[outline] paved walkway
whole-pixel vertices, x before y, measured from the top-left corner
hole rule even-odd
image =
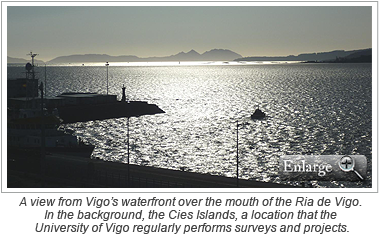
[[[15,159],[16,163],[8,169],[8,179],[10,183],[9,187],[22,187],[23,183],[27,187],[57,187],[91,187],[100,188],[104,187],[109,188],[208,188],[236,188],[238,184],[240,188],[282,188],[291,186],[278,184],[239,179],[226,177],[175,170],[165,169],[145,166],[129,165],[123,163],[107,162],[74,156],[54,154],[46,156],[45,164],[41,165],[39,160],[35,160],[34,167],[33,171],[23,163],[24,159]],[[45,174],[43,186],[41,184],[41,169],[44,169]],[[32,178],[32,182],[24,178]],[[40,165],[38,168],[35,165]],[[34,180],[35,184],[32,184]]]

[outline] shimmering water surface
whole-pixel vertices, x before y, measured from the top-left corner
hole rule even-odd
[[[241,178],[273,182],[281,182],[278,176],[278,157],[287,154],[364,154],[369,162],[369,176],[371,176],[372,147],[372,70],[370,64],[187,64],[163,64],[119,65],[111,63],[109,69],[109,94],[117,94],[121,99],[121,87],[125,84],[127,96],[130,100],[144,100],[157,105],[167,113],[156,115],[130,118],[130,160],[132,164],[144,165],[236,177],[236,143],[237,121],[239,122],[239,166]],[[127,161],[127,118],[106,120],[63,125],[63,127],[75,130],[75,134],[96,146],[93,156],[110,161]],[[47,96],[54,96],[70,90],[106,93],[106,69],[103,64],[95,66],[47,66]],[[312,182],[311,186],[342,187],[371,187],[371,177],[365,183],[333,182]],[[258,105],[269,116],[262,120],[251,120],[250,116]],[[8,67],[8,77],[22,77],[23,67]],[[44,79],[44,67],[38,67],[40,79]]]

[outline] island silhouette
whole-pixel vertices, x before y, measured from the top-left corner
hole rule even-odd
[[[309,53],[303,53],[296,56],[295,55],[281,56],[260,56],[244,57],[238,53],[227,49],[212,49],[201,54],[194,50],[193,49],[187,52],[180,52],[174,55],[159,57],[152,57],[142,58],[137,56],[131,55],[112,56],[105,54],[79,54],[64,56],[60,56],[46,62],[51,64],[68,63],[78,63],[101,62],[145,62],[186,61],[293,61],[316,62],[372,62],[372,48],[367,49],[351,50],[350,51],[336,50],[327,52]],[[27,63],[28,60],[20,58],[7,57],[7,63]],[[38,64],[45,63],[42,61],[37,61]]]

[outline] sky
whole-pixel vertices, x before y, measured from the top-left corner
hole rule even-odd
[[[76,54],[106,54],[114,56],[125,55],[135,55],[140,57],[167,56],[176,54],[182,51],[187,52],[193,49],[200,53],[214,49],[228,49],[238,53],[244,57],[255,56],[278,56],[297,55],[302,53],[319,52],[338,50],[350,50],[372,48],[372,19],[370,6],[307,6],[301,7],[289,6],[273,7],[251,6],[229,6],[225,7],[209,6],[192,7],[188,6],[159,6],[143,7],[123,6],[115,7],[73,6],[69,7],[57,6],[44,7],[40,6],[7,6],[7,56],[28,59],[26,54],[32,51],[39,54],[38,59],[47,61],[59,56],[64,56]]]

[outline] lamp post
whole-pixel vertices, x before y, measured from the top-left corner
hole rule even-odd
[[[128,187],[130,187],[130,148],[129,144],[130,146],[129,139],[129,122],[130,118],[128,115],[127,120],[127,163],[128,179]]]
[[[239,188],[239,143],[238,132],[239,128],[238,119],[236,122],[236,174],[237,184],[237,188]]]
[[[107,61],[105,65],[107,68],[107,97],[108,95],[108,70],[109,64]]]
[[[45,97],[46,99],[47,87],[47,75],[46,62],[45,64]]]
[[[44,97],[43,84],[41,81],[39,88],[39,89],[41,92],[41,142],[40,140],[41,146],[41,163],[40,161],[41,168],[42,186],[44,186],[45,182],[45,131],[44,110],[44,106],[43,101],[44,103]]]

